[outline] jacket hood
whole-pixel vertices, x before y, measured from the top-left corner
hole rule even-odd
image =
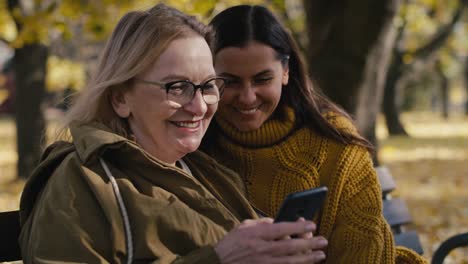
[[[38,165],[28,179],[21,196],[20,203],[20,221],[23,225],[29,216],[39,195],[47,183],[47,182],[55,170],[62,162],[66,157],[72,153],[76,153],[84,165],[90,162],[99,156],[106,148],[116,146],[123,144],[137,145],[125,138],[115,134],[107,127],[99,123],[83,124],[74,123],[70,125],[70,131],[73,139],[73,143],[62,141],[58,141],[47,147],[42,156]]]

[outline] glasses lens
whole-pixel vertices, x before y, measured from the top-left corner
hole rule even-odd
[[[203,89],[203,97],[206,103],[209,104],[213,104],[217,103],[220,99],[221,94],[224,87],[224,79],[220,78],[217,78],[210,80],[204,84]]]
[[[180,81],[172,83],[167,87],[167,99],[182,105],[185,104],[190,101],[193,95],[194,90],[194,86],[190,82],[184,81]]]
[[[181,105],[188,103],[193,99],[195,91],[195,85],[188,81],[178,81],[176,82],[170,83],[166,86],[167,92],[167,99],[170,101],[175,102]],[[222,78],[215,78],[206,82],[200,86],[203,98],[206,104],[215,104],[219,101],[223,91],[225,84],[225,80]]]

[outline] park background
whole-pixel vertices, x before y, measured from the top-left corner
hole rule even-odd
[[[468,231],[468,23],[467,0],[364,0],[360,1],[288,0],[253,1],[213,0],[170,0],[164,2],[196,16],[206,22],[226,7],[241,3],[260,4],[270,7],[289,29],[299,45],[310,72],[323,92],[353,115],[361,132],[376,145],[375,164],[387,166],[395,178],[397,189],[392,195],[402,198],[408,205],[414,222],[411,228],[418,231],[427,259],[431,258],[435,250],[442,241],[453,235]],[[37,162],[43,147],[50,143],[54,127],[68,107],[72,95],[84,88],[108,36],[122,14],[129,10],[149,8],[159,1],[137,0],[100,0],[86,1],[64,0],[0,0],[0,65],[13,69],[16,76],[14,92],[8,93],[8,72],[0,73],[0,103],[14,99],[14,103],[0,109],[0,212],[18,209],[21,192],[25,180]],[[464,248],[453,252],[444,263],[468,263],[468,250]]]

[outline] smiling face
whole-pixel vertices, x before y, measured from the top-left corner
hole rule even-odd
[[[127,119],[138,144],[155,157],[171,165],[188,153],[194,151],[199,147],[200,143],[217,108],[217,104],[207,105],[202,98],[200,90],[197,91],[193,99],[185,105],[180,105],[167,100],[166,90],[156,85],[135,81],[130,89],[112,95],[113,108],[119,116]],[[192,36],[178,39],[171,42],[154,64],[135,78],[142,80],[155,81],[165,83],[180,80],[189,80],[195,84],[199,84],[215,76],[210,48],[204,39],[198,36]]]
[[[241,131],[247,132],[260,128],[263,123],[268,120],[275,110],[279,103],[282,90],[282,86],[288,84],[288,68],[283,66],[276,52],[269,46],[256,42],[251,42],[243,48],[233,47],[227,47],[220,50],[215,57],[215,68],[218,75],[225,77],[229,80],[225,87],[224,93],[219,105],[219,109],[218,114],[229,123]]]

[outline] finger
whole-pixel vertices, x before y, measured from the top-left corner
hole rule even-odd
[[[321,236],[317,237],[315,237],[309,240],[312,240],[311,249],[314,250],[322,250],[326,248],[328,244],[328,240]]]
[[[247,219],[243,221],[242,222],[239,226],[239,228],[243,228],[256,225],[259,224],[272,224],[274,220],[271,218],[261,218],[257,219]]]
[[[312,232],[308,232],[306,233],[305,233],[298,235],[299,238],[308,239],[309,239],[313,238],[313,234]]]
[[[311,232],[307,232],[307,233],[300,234],[296,237],[307,239],[308,239],[313,237],[313,233]],[[297,221],[302,222],[306,221],[304,217],[299,217]]]
[[[266,223],[273,224],[274,223],[274,219],[272,218],[266,217],[262,217],[264,218],[256,219],[260,222],[262,223]]]
[[[281,238],[281,237],[290,236],[297,234],[301,234],[309,232],[314,232],[316,228],[315,223],[308,221],[302,222],[285,222],[275,223],[270,225],[266,225],[259,228],[258,232],[260,237],[266,240],[273,240]]]
[[[318,263],[326,259],[326,254],[322,251],[315,251],[309,254],[301,254],[287,256],[275,257],[268,263],[278,264],[281,263],[300,263],[298,264],[307,263],[307,264],[314,263]]]
[[[302,254],[311,250],[314,251],[320,251],[324,249],[328,243],[327,240],[314,238],[315,239],[302,239],[298,238],[298,239],[285,240],[271,241],[266,244],[263,250],[269,255],[279,256],[290,255]]]

